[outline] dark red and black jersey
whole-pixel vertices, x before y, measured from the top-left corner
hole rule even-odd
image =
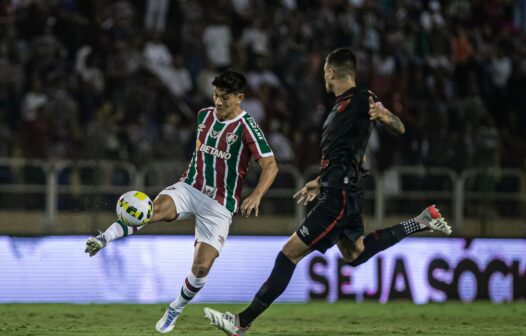
[[[366,170],[362,169],[362,162],[374,123],[369,116],[369,99],[371,95],[376,102],[378,98],[364,87],[353,87],[337,97],[334,105],[323,126],[321,144],[321,177],[320,181],[322,186],[343,189],[347,189],[350,184],[356,184],[362,172]]]

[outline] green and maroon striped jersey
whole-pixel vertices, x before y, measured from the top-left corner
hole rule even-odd
[[[220,121],[216,116],[214,107],[199,110],[197,117],[196,147],[188,167],[180,180],[207,194],[233,213],[237,211],[240,204],[242,185],[252,157],[257,160],[262,157],[274,156],[267,142],[263,133],[251,116],[244,111],[238,116],[231,120]]]

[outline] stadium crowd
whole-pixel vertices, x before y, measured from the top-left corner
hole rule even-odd
[[[368,86],[406,123],[406,136],[396,138],[381,129],[374,133],[370,145],[370,165],[379,170],[395,164],[419,164],[448,166],[458,170],[474,166],[526,167],[526,115],[522,101],[526,85],[526,0],[461,0],[439,1],[397,0],[212,0],[208,1],[130,0],[2,0],[0,6],[0,157],[120,159],[139,164],[154,159],[187,159],[194,147],[195,113],[199,108],[211,105],[211,81],[217,72],[230,67],[247,74],[249,85],[244,106],[264,129],[279,161],[294,163],[302,169],[319,161],[318,147],[321,124],[332,99],[324,93],[322,69],[326,53],[338,46],[352,46],[358,58],[359,81]]]

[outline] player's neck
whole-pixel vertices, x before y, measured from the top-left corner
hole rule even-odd
[[[231,112],[224,116],[221,116],[217,114],[216,115],[220,122],[221,121],[231,120],[239,116],[243,111],[243,110],[240,106],[236,108]]]
[[[344,81],[335,82],[334,84],[333,91],[335,96],[337,97],[339,96],[348,90],[356,86],[356,84],[354,80],[346,80]]]

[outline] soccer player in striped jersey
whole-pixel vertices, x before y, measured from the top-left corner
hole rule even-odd
[[[154,201],[152,217],[147,225],[160,221],[171,221],[195,216],[196,240],[194,257],[191,271],[186,278],[176,300],[171,303],[155,327],[160,334],[170,332],[175,327],[176,321],[186,305],[206,283],[208,274],[215,260],[219,255],[227,237],[233,214],[239,210],[242,216],[258,215],[260,201],[275,179],[278,169],[273,153],[263,133],[250,115],[241,108],[246,82],[245,76],[232,70],[227,70],[216,77],[212,83],[214,106],[200,110],[197,115],[197,129],[195,149],[188,167],[179,181],[160,192]],[[93,256],[113,240],[135,233],[138,228],[129,227],[118,221],[97,237],[92,237],[87,241],[86,252]],[[252,157],[262,167],[258,183],[250,195],[241,202],[240,198],[243,183]]]

